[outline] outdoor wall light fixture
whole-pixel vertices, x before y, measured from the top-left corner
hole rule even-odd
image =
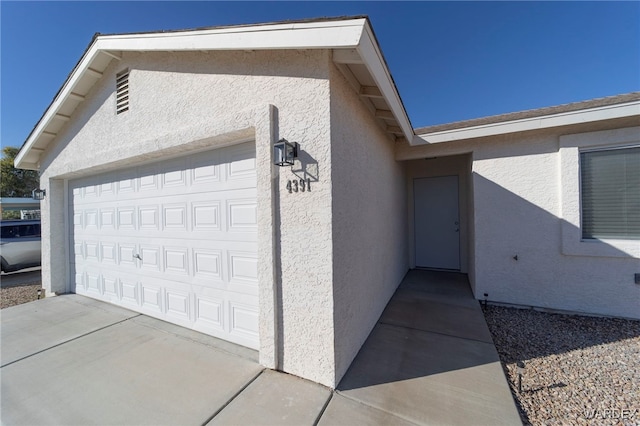
[[[283,138],[274,144],[274,164],[281,167],[294,165],[294,159],[298,157],[298,150],[299,146],[297,142],[289,142]]]
[[[46,190],[42,189],[34,189],[32,192],[32,198],[35,200],[43,200],[46,194]]]

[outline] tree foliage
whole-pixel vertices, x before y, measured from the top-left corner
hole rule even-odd
[[[0,181],[0,197],[30,197],[33,189],[39,188],[39,175],[37,171],[18,169],[14,167],[14,160],[20,150],[15,147],[11,147],[7,146],[2,149],[2,158],[0,161],[1,172]]]

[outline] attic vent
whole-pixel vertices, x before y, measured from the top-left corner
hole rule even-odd
[[[128,69],[121,72],[116,75],[116,114],[120,114],[124,112],[129,110],[129,71]]]

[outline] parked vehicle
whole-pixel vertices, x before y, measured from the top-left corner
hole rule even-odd
[[[0,222],[0,257],[1,271],[8,272],[41,265],[41,225],[40,220],[5,220]]]

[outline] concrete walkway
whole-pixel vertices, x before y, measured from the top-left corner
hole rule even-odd
[[[1,310],[1,392],[0,419],[3,424],[110,424],[250,425],[255,424],[292,425],[521,424],[478,303],[472,298],[465,275],[411,271],[404,280],[336,391],[286,374],[263,369],[257,362],[256,352],[198,333],[81,296],[69,295],[46,299]]]

